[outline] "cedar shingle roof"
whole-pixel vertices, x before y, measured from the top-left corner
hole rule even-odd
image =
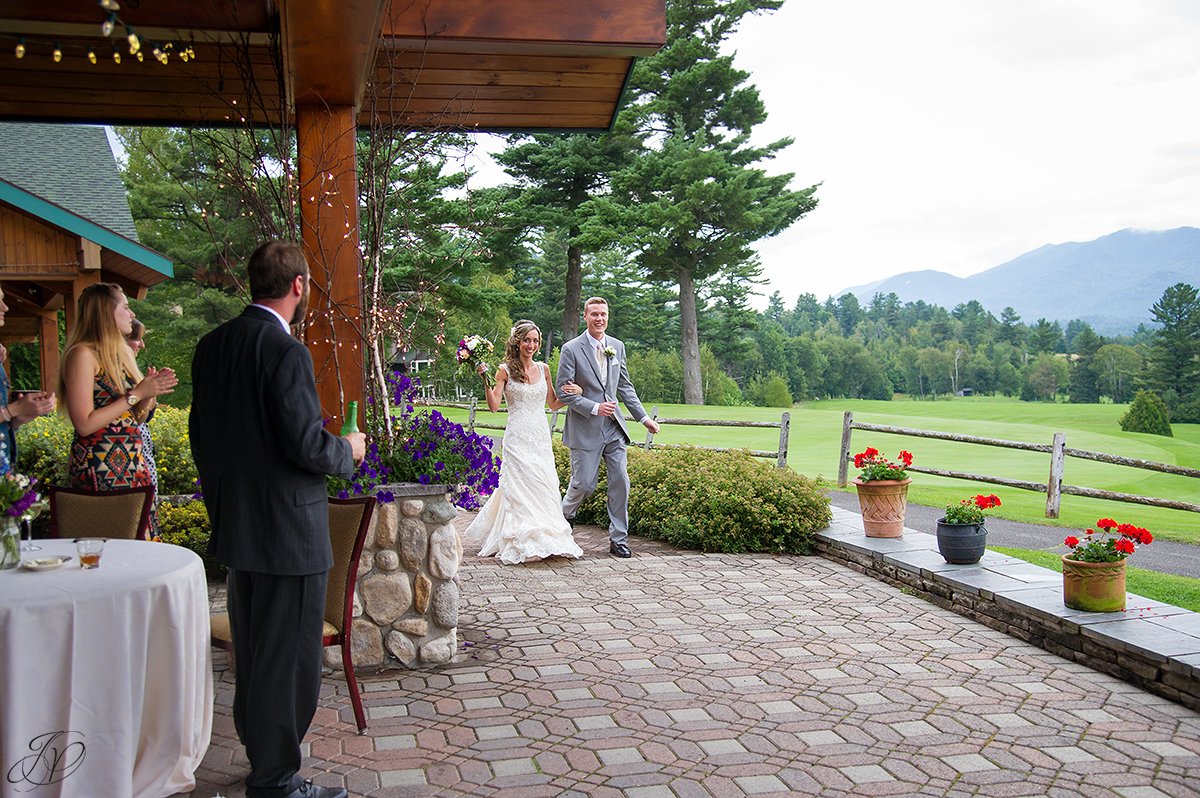
[[[104,129],[92,126],[0,122],[0,178],[24,190],[133,241],[138,240],[123,184]]]

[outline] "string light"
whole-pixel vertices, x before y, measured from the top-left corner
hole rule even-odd
[[[114,0],[98,0],[98,4],[106,11],[113,12],[119,11],[120,8],[119,3]]]
[[[97,63],[97,57],[94,49],[89,47],[87,54],[88,61],[93,65]]]
[[[101,24],[101,34],[106,37],[111,36],[115,28],[117,16],[115,12],[110,12]]]
[[[112,55],[113,61],[117,64],[121,64],[121,56],[120,52],[114,44],[112,51]]]
[[[140,39],[131,26],[127,25],[125,27],[127,36],[126,37],[129,44],[129,48],[130,54],[134,54],[139,53],[141,45]]]
[[[26,49],[24,37],[20,37],[14,51],[17,59],[22,59],[25,55]]]
[[[56,63],[60,63],[63,55],[60,44],[57,42],[55,42],[54,49],[52,55],[53,61]]]

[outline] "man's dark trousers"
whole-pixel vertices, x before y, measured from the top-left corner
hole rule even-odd
[[[315,713],[321,683],[322,629],[328,572],[293,577],[230,569],[227,600],[234,649],[236,682],[233,715],[238,735],[255,767],[247,786],[249,798],[273,798],[287,794],[299,784],[299,745]],[[280,667],[280,663],[294,663],[294,668]]]

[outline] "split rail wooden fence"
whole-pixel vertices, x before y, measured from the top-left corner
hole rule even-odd
[[[1039,444],[925,430],[854,422],[852,411],[844,414],[837,485],[844,488],[848,483],[848,469],[851,459],[851,439],[854,429],[905,436],[946,440],[958,442],[1039,452],[1049,454],[1049,473],[1047,483],[1042,483],[942,469],[908,466],[909,471],[959,479],[998,484],[1020,489],[1047,493],[1045,517],[1058,518],[1063,494],[1199,512],[1200,505],[1183,501],[1063,484],[1066,458],[1071,457],[1195,478],[1200,478],[1200,470],[1174,465],[1066,447],[1066,433],[1056,431],[1050,444]]]
[[[658,418],[658,406],[653,406],[650,415],[661,425],[760,428],[779,428],[778,448],[774,450],[747,450],[750,456],[775,460],[777,468],[786,468],[790,425],[790,413],[784,411],[779,422],[764,422],[710,419]],[[467,428],[473,431],[477,429],[504,431],[506,425],[489,423],[477,420],[477,401],[473,400],[469,403],[438,402],[432,401],[424,404],[443,407],[455,407],[469,410]],[[645,449],[695,448],[711,451],[739,451],[745,447],[717,447],[654,443],[654,433],[647,431],[645,439],[640,446]],[[559,417],[568,411],[562,410],[546,411],[550,416],[548,422],[551,434],[560,434]],[[507,412],[506,408],[501,408],[500,413]]]

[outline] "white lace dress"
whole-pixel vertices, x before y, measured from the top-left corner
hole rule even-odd
[[[508,378],[505,392],[508,414],[502,445],[502,467],[498,485],[468,529],[467,537],[483,536],[481,556],[497,556],[504,564],[515,564],[552,556],[581,557],[583,553],[572,537],[571,527],[562,515],[558,478],[555,469],[547,420],[544,411],[547,390],[544,365],[536,363],[532,383],[520,383]]]

